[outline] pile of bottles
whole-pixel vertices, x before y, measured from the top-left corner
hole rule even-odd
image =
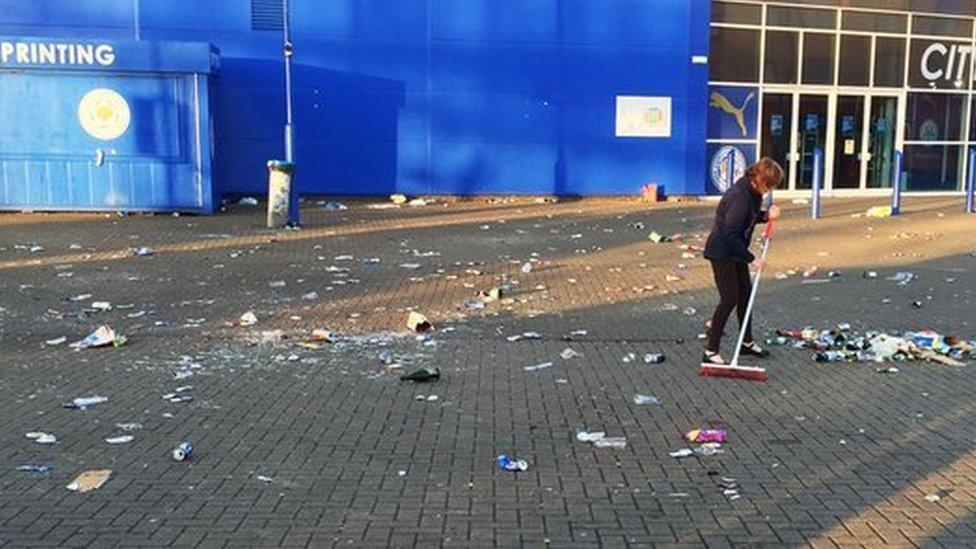
[[[801,330],[777,330],[775,337],[767,338],[766,343],[771,346],[788,346],[816,351],[815,358],[816,362],[878,362],[915,360],[921,358],[922,351],[933,352],[958,360],[976,359],[976,342],[966,341],[956,336],[944,336],[931,330],[907,333],[902,336],[894,336],[878,331],[871,330],[861,333],[854,332],[849,324],[840,324],[831,330],[819,330],[812,328],[805,328]]]

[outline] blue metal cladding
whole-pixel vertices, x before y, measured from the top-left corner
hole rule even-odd
[[[296,183],[303,194],[383,194],[392,192],[449,194],[538,193],[595,195],[636,194],[644,183],[656,182],[672,195],[705,193],[707,80],[709,0],[292,0],[295,51]],[[249,1],[213,0],[186,8],[185,3],[142,0],[139,23],[142,39],[212,41],[221,51],[221,73],[214,90],[218,195],[263,194],[266,190],[266,159],[281,157],[284,113],[280,34],[250,29]],[[26,23],[32,34],[131,37],[134,28],[131,0],[92,0],[70,4],[70,15],[13,0],[0,0],[0,33]],[[639,138],[615,136],[616,97],[622,95],[671,97],[671,137]]]
[[[0,42],[0,172],[0,209],[192,211],[206,213],[213,212],[209,102],[209,79],[215,53],[205,44],[72,40],[14,37],[1,37]]]

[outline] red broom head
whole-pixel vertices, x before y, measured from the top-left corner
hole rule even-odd
[[[699,376],[720,377],[758,381],[763,381],[767,380],[765,368],[734,366],[724,366],[701,364],[699,371]]]

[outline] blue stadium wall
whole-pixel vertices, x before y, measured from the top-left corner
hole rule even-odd
[[[295,64],[298,182],[302,194],[385,194],[390,192],[448,194],[636,194],[644,183],[658,183],[669,194],[705,193],[705,132],[708,67],[691,59],[708,54],[709,0],[292,0]],[[208,41],[221,49],[221,70],[215,87],[217,196],[263,193],[266,187],[265,160],[281,156],[284,111],[280,32],[252,30],[251,3],[246,0],[141,0],[138,19],[142,39]],[[0,35],[132,38],[134,30],[134,0],[0,0]],[[615,137],[615,97],[621,95],[672,97],[672,137],[634,138]]]

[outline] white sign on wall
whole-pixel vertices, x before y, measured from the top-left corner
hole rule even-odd
[[[616,96],[616,137],[671,137],[672,113],[672,97],[637,96]]]

